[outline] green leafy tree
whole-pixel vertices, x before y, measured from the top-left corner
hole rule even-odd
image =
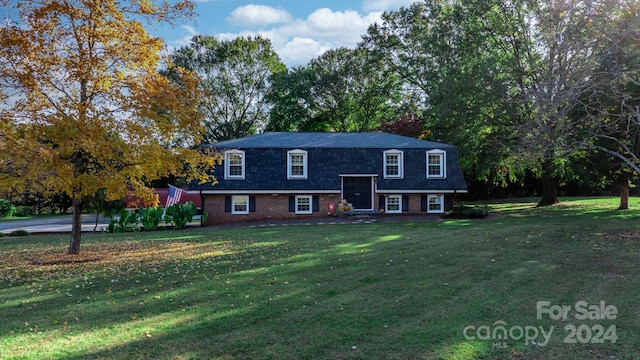
[[[620,209],[628,209],[630,181],[640,175],[640,49],[637,45],[638,31],[640,24],[640,1],[623,1],[615,6],[611,4],[603,12],[608,20],[599,26],[599,31],[594,39],[595,70],[592,75],[584,79],[581,91],[576,97],[581,106],[581,130],[586,133],[582,145],[609,156],[610,174],[620,185]]]
[[[317,58],[312,59],[308,66],[296,68],[292,71],[277,78],[270,94],[270,99],[274,103],[269,129],[284,131],[322,131],[355,132],[369,131],[378,128],[382,119],[398,115],[398,96],[400,84],[395,76],[389,76],[384,70],[386,64],[362,46],[355,49],[340,48],[329,50]]]
[[[89,199],[88,205],[91,210],[95,211],[96,215],[95,221],[94,232],[96,231],[99,223],[99,218],[100,214],[106,217],[111,217],[125,207],[124,201],[122,199],[108,200],[107,196],[106,189],[99,189],[94,196]]]
[[[271,106],[266,96],[271,84],[272,76],[287,71],[285,66],[273,49],[270,40],[260,37],[241,37],[226,41],[219,41],[214,36],[200,35],[191,39],[190,45],[179,49],[173,53],[172,58],[177,65],[193,71],[199,75],[199,110],[204,118],[204,131],[202,135],[205,141],[210,143],[252,135],[266,127]]]
[[[326,124],[317,124],[312,119],[312,114],[314,110],[314,105],[312,99],[311,90],[314,73],[310,67],[294,67],[293,69],[283,72],[274,75],[272,85],[268,94],[269,100],[273,105],[270,111],[270,115],[269,122],[266,129],[270,131],[282,131],[286,132],[303,131],[326,131],[327,127]]]
[[[433,139],[454,144],[459,148],[462,168],[469,177],[482,181],[503,183],[521,174],[521,168],[514,166],[508,166],[509,146],[504,146],[500,139],[510,139],[511,127],[517,120],[519,107],[511,98],[510,70],[513,59],[512,54],[493,51],[497,46],[494,32],[487,28],[490,23],[504,24],[505,19],[496,20],[495,13],[502,2],[425,0],[383,15],[383,23],[370,26],[363,45],[380,55],[388,65],[388,77],[396,76],[401,79],[405,98],[410,100],[419,116],[425,120],[425,126]],[[513,24],[516,19],[507,19],[507,24]]]

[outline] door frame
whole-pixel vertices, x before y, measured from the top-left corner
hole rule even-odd
[[[371,197],[370,202],[372,207],[367,209],[358,208],[354,208],[354,211],[373,211],[375,206],[375,186],[376,182],[377,174],[340,174],[341,192],[341,198],[345,199],[344,192],[344,178],[348,177],[353,178],[370,178],[371,186]]]

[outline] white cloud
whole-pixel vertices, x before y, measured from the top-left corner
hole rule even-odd
[[[246,5],[235,9],[227,18],[227,22],[242,25],[243,29],[237,32],[221,32],[211,28],[201,32],[213,35],[220,40],[230,40],[238,37],[261,36],[271,40],[274,49],[279,55],[282,61],[289,67],[300,65],[305,65],[312,59],[317,57],[330,49],[341,47],[354,48],[361,40],[370,25],[381,20],[382,11],[370,11],[363,13],[354,10],[336,11],[326,8],[321,8],[314,11],[305,18],[299,18],[293,19],[289,13],[284,10],[266,6],[252,5]],[[370,6],[377,9],[381,7],[398,7],[402,4],[410,4],[409,0],[365,0],[363,7]],[[178,40],[170,42],[177,47],[188,45],[192,36],[199,34],[194,28],[182,25],[181,32],[184,36]]]
[[[380,14],[376,13],[371,13],[364,16],[355,11],[334,11],[324,8],[315,11],[307,18],[306,23],[309,33],[325,38],[330,38],[334,41],[341,42],[353,46],[360,40],[362,35],[366,33],[368,26],[380,19]]]
[[[180,28],[184,30],[186,30],[187,34],[182,36],[181,38],[171,41],[170,47],[175,49],[176,48],[180,48],[184,46],[188,46],[191,42],[191,38],[195,36],[200,34],[193,26],[187,25],[181,25]]]
[[[295,37],[280,47],[276,49],[277,52],[286,64],[292,64],[299,65],[308,63],[312,59],[332,48],[327,45],[322,45],[315,40],[310,38]]]
[[[291,15],[285,10],[262,5],[254,5],[252,4],[236,8],[226,19],[230,24],[244,26],[257,27],[266,26],[271,24],[284,23],[290,22],[292,19]]]
[[[275,49],[281,56],[286,65],[297,64],[304,64],[331,48],[344,47],[352,48],[356,46],[371,24],[380,20],[381,13],[373,13],[362,15],[355,11],[334,11],[324,8],[315,11],[305,19],[299,19],[260,34],[271,39]],[[301,56],[305,48],[308,52],[307,57]]]
[[[403,6],[408,6],[417,1],[418,0],[364,0],[362,7],[364,11],[371,12],[376,12],[390,10],[399,8]]]

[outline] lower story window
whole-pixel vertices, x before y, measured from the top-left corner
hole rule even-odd
[[[312,212],[312,196],[302,195],[300,195],[295,197],[295,213],[298,214],[311,214]]]
[[[428,212],[433,213],[442,213],[444,212],[444,208],[443,197],[442,195],[429,195],[428,198]]]
[[[386,207],[385,211],[388,213],[401,213],[402,211],[402,196],[398,195],[391,195],[386,198]]]
[[[249,196],[233,196],[232,199],[232,214],[248,214],[249,212]]]

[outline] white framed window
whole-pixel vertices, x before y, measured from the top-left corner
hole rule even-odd
[[[385,178],[403,178],[403,152],[399,150],[388,150],[383,153],[384,164],[383,165]]]
[[[232,208],[231,210],[232,214],[248,214],[249,212],[249,196],[245,195],[235,195],[233,196],[232,197]]]
[[[245,155],[244,151],[238,150],[231,150],[225,152],[225,179],[245,179]]]
[[[308,195],[299,195],[295,197],[295,213],[298,214],[312,214],[312,196]]]
[[[427,200],[427,209],[429,213],[444,213],[444,199],[443,195],[428,195]]]
[[[402,196],[400,195],[390,195],[386,197],[385,212],[387,213],[402,213]]]
[[[446,151],[436,149],[436,150],[427,151],[426,156],[426,164],[427,162],[426,171],[426,178],[446,178]]]
[[[291,150],[287,152],[287,173],[288,179],[307,179],[308,169],[308,155],[306,151],[302,150]]]

